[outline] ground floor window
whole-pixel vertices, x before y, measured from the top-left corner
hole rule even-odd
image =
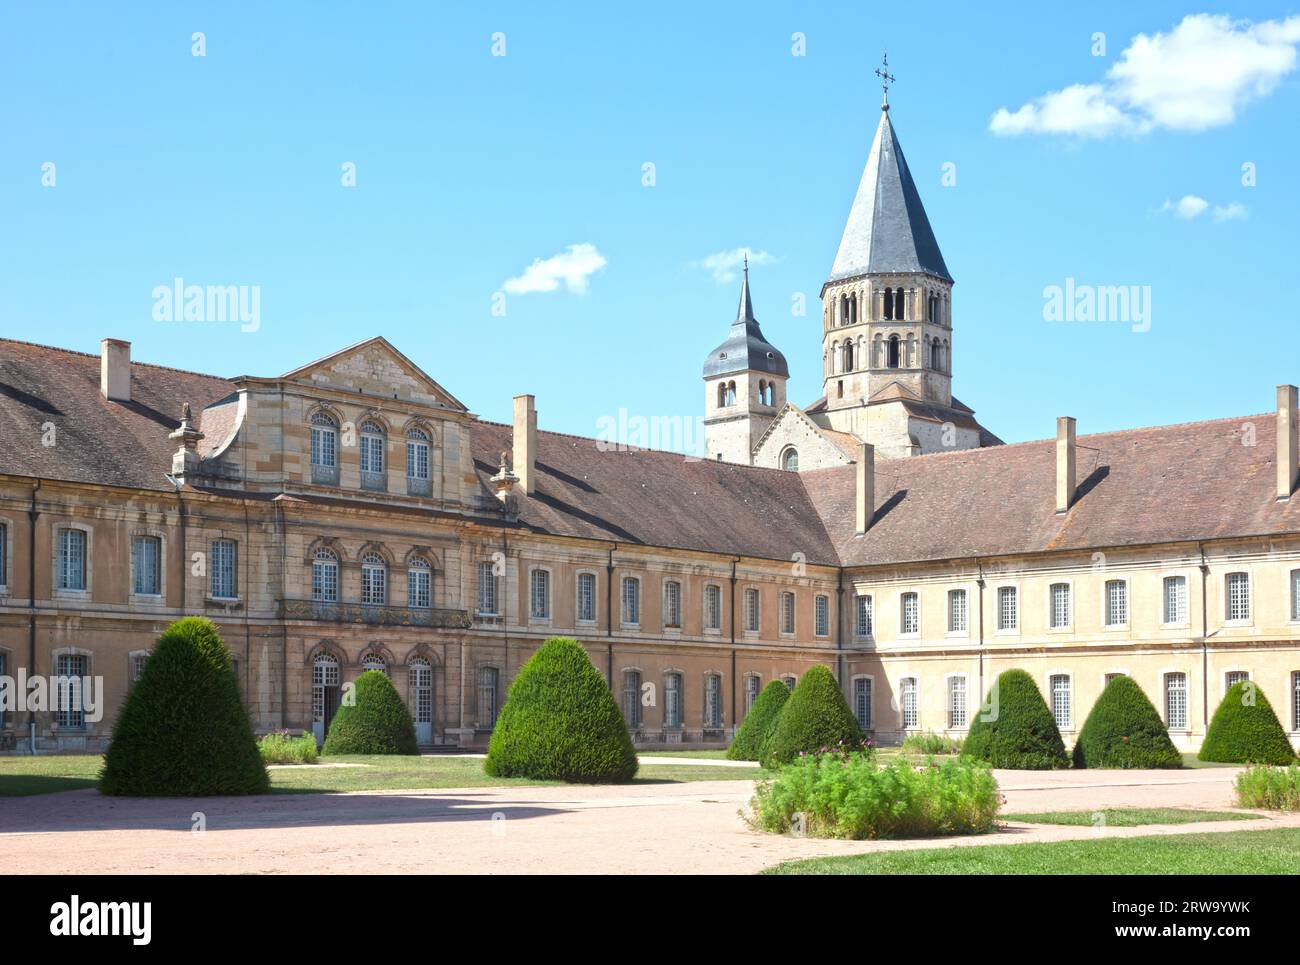
[[[854,713],[860,727],[864,730],[870,730],[872,725],[872,682],[870,678],[861,677],[854,680],[853,703]]]
[[[491,727],[495,725],[497,714],[499,671],[494,667],[484,667],[479,670],[478,692],[478,705],[480,724],[484,727]]]
[[[750,675],[745,678],[745,712],[747,716],[760,693],[761,679],[756,675]]]
[[[664,723],[666,727],[674,728],[682,726],[682,677],[680,673],[668,673],[664,679]]]
[[[414,721],[417,725],[433,723],[433,680],[432,667],[427,659],[416,657],[409,662],[409,683],[414,714]]]
[[[85,679],[88,675],[88,657],[80,654],[60,654],[56,660],[57,695],[56,724],[62,728],[81,728],[85,727],[84,698]]]
[[[905,677],[900,681],[902,725],[904,729],[913,729],[919,727],[919,707],[918,680],[913,677]]]
[[[721,728],[723,719],[722,710],[722,679],[720,675],[714,674],[707,674],[705,680],[704,726],[713,729]]]
[[[1184,729],[1188,726],[1187,719],[1187,678],[1185,673],[1166,673],[1165,680],[1165,695],[1167,728],[1172,729]]]
[[[1055,722],[1058,728],[1065,729],[1069,727],[1071,722],[1071,702],[1070,679],[1068,675],[1052,675],[1050,679],[1051,705]]]
[[[636,671],[625,671],[623,683],[623,701],[625,718],[630,729],[638,729],[642,723],[640,694],[641,690],[641,674]]]
[[[965,728],[967,724],[966,680],[965,676],[955,676],[948,679],[948,728],[958,729]]]

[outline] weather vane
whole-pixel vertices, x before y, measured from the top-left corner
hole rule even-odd
[[[882,110],[888,110],[888,92],[890,83],[896,81],[896,77],[889,73],[888,66],[887,49],[883,57],[883,63],[882,68],[876,68],[875,75],[881,79],[884,96],[882,104]]]

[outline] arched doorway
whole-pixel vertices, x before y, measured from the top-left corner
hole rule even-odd
[[[410,659],[408,666],[408,681],[412,714],[414,720],[417,739],[417,743],[424,745],[433,744],[434,695],[433,684],[433,670],[429,660],[423,657],[415,657]]]

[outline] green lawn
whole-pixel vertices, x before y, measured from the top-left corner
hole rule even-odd
[[[710,749],[708,750],[687,750],[637,751],[638,757],[663,757],[705,759],[714,759],[719,760],[726,759],[726,749]]]
[[[874,875],[904,874],[949,875],[1036,875],[1040,874],[1151,875],[1201,874],[1238,875],[1300,873],[1300,829],[1269,830],[1084,840],[1038,844],[987,845],[889,852],[788,862],[766,870],[763,874],[819,874]]]
[[[271,769],[272,791],[288,793],[524,785],[534,785],[546,782],[488,777],[483,771],[483,759],[446,756],[415,757],[378,755],[321,757],[321,763],[351,763],[369,766],[338,768],[307,765]],[[56,755],[50,756],[0,758],[0,797],[39,794],[93,786],[103,758],[98,755]],[[755,780],[763,775],[758,767],[712,767],[685,764],[679,765],[641,765],[634,783],[674,783],[707,780]]]
[[[1195,753],[1182,753],[1183,767],[1193,769],[1235,767],[1240,765],[1201,761]]]
[[[1019,814],[999,814],[999,820],[1036,824],[1088,826],[1100,823],[1095,820],[1097,814],[1104,815],[1104,827],[1134,827],[1146,825],[1180,824],[1213,821],[1246,820],[1261,816],[1252,814],[1182,808],[1110,808],[1099,811],[1066,811]]]

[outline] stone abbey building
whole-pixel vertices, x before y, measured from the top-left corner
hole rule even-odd
[[[1055,439],[1003,446],[951,392],[954,337],[953,284],[885,109],[824,295],[822,398],[802,409],[786,401],[787,364],[757,324],[746,275],[736,322],[704,366],[708,459],[612,448],[605,442],[539,430],[533,396],[515,397],[513,425],[484,422],[385,339],[374,338],[279,376],[220,378],[133,361],[128,343],[105,338],[98,355],[0,339],[0,673],[102,679],[107,709],[100,720],[76,708],[2,714],[0,746],[11,751],[98,750],[161,629],[181,615],[204,614],[220,625],[256,728],[326,728],[348,682],[368,667],[386,671],[408,701],[424,746],[482,746],[517,670],[547,635],[574,635],[607,677],[639,746],[722,744],[765,684],[829,665],[863,725],[886,743],[918,729],[963,734],[997,673],[1018,666],[1034,675],[1069,743],[1110,675],[1131,674],[1164,715],[1177,744],[1194,750],[1226,689],[1244,676],[1258,683],[1293,736],[1300,736],[1300,511],[1296,388],[1278,387],[1275,411],[1208,422],[1078,436],[1073,418],[1058,419]]]

